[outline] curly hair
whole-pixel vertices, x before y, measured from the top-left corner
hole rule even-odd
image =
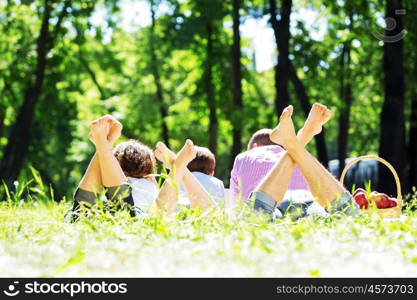
[[[118,144],[114,150],[114,154],[120,165],[125,175],[130,177],[139,178],[144,178],[150,174],[155,173],[155,168],[156,164],[154,155],[152,150],[148,147],[142,144],[135,140],[129,140],[129,141]]]
[[[201,172],[205,174],[210,175],[215,169],[216,164],[216,160],[214,154],[207,148],[203,147],[195,146],[196,152],[196,156],[188,165],[188,169],[192,172],[196,171]]]

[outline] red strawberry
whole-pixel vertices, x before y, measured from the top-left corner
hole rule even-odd
[[[368,208],[368,202],[367,200],[364,192],[355,192],[354,197],[354,198],[356,202],[359,206],[361,208]]]
[[[366,194],[366,191],[363,189],[362,188],[358,188],[358,190],[357,188],[353,194],[353,198],[354,197],[359,193],[363,193]]]

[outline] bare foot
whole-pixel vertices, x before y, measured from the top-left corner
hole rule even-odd
[[[284,109],[280,117],[280,121],[278,125],[272,132],[270,135],[270,139],[274,142],[286,148],[292,143],[297,141],[294,126],[292,120],[293,106],[291,105]]]
[[[123,126],[118,120],[111,116],[110,117],[110,127],[108,137],[109,142],[110,142],[113,146],[115,142],[120,138],[123,127]]]
[[[171,169],[172,165],[177,157],[177,155],[173,152],[162,142],[158,142],[156,145],[156,148],[154,152],[156,158],[163,163],[163,164],[166,169]]]
[[[109,123],[106,119],[99,118],[91,123],[90,126],[90,131],[89,138],[97,148],[101,148],[101,147],[110,145],[107,139],[108,134],[110,128]]]
[[[182,149],[178,153],[177,155],[172,151],[162,142],[158,142],[155,149],[154,153],[156,158],[163,163],[165,168],[170,169],[175,165],[175,169],[182,168],[183,166],[187,166],[190,161],[194,159],[196,155],[196,151],[193,143],[191,140],[187,140]]]
[[[299,140],[304,146],[309,143],[311,139],[322,131],[322,126],[329,120],[331,116],[331,112],[326,106],[319,103],[314,103],[311,109],[307,119],[302,129],[298,132],[298,136]]]
[[[178,153],[173,165],[177,170],[187,167],[187,166],[196,156],[197,151],[196,150],[193,143],[190,139],[187,139],[183,147]]]

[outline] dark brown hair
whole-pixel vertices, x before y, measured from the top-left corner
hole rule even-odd
[[[130,177],[139,178],[145,178],[147,175],[155,173],[155,166],[156,164],[154,155],[152,150],[148,147],[134,140],[129,140],[129,141],[118,144],[114,150],[114,154],[120,165],[125,175]]]
[[[203,147],[195,146],[196,152],[196,156],[188,165],[188,169],[192,172],[197,171],[209,175],[215,170],[216,162],[214,154],[207,148]]]
[[[248,150],[252,149],[255,143],[259,146],[278,145],[272,141],[271,141],[270,137],[269,137],[272,131],[272,129],[265,128],[257,131],[253,134],[248,144]]]

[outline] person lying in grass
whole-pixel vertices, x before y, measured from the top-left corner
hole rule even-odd
[[[224,183],[219,179],[215,177],[216,160],[215,156],[208,148],[204,147],[196,146],[196,157],[189,163],[187,167],[207,191],[213,199],[217,204],[221,204],[225,199],[225,192]],[[184,199],[188,198],[186,194],[182,194]]]
[[[235,158],[230,178],[230,187],[231,197],[229,206],[233,207],[242,202],[247,202],[251,193],[252,193],[261,181],[277,163],[284,152],[284,149],[271,140],[269,136],[273,129],[264,128],[257,131],[252,135],[247,147],[247,151],[241,153]],[[295,167],[290,183],[288,187],[288,191],[302,190],[309,191],[309,187],[304,177],[298,168],[299,167]]]
[[[192,141],[188,139],[182,149],[170,160],[171,170],[159,191],[154,177],[155,169],[155,162],[154,153],[146,146],[136,141],[132,140],[120,144],[112,151],[115,141],[120,137],[123,125],[113,117],[107,115],[91,122],[89,139],[94,144],[96,151],[75,193],[71,219],[76,221],[81,205],[93,206],[96,202],[98,196],[103,189],[107,190],[106,197],[111,202],[120,202],[130,208],[131,216],[136,216],[154,204],[160,209],[169,214],[175,211],[177,205],[179,188],[177,183],[183,183],[190,197],[190,202],[193,207],[197,206],[204,210],[210,207],[213,203],[208,193],[204,188],[188,170],[187,165],[196,157],[196,150]],[[166,146],[164,151],[172,153]]]
[[[359,208],[348,191],[332,175],[326,168],[322,165],[304,148],[312,139],[316,134],[320,133],[324,124],[330,119],[331,113],[329,109],[323,105],[315,103],[312,108],[306,121],[303,128],[296,135],[292,120],[293,108],[291,105],[284,109],[280,117],[279,125],[271,132],[270,136],[271,140],[285,148],[285,152],[273,168],[261,182],[252,194],[250,198],[254,201],[254,209],[268,214],[273,218],[283,218],[288,210],[280,209],[280,204],[285,200],[284,197],[290,183],[292,174],[296,165],[298,166],[305,178],[310,188],[312,195],[323,208],[328,212],[336,212],[340,211],[349,215],[355,215],[359,213]],[[311,199],[310,201],[303,201],[300,203],[289,203],[294,209],[298,210],[299,217],[313,214],[310,209],[315,202]]]
[[[225,190],[223,182],[214,176],[216,164],[216,160],[214,155],[208,148],[195,146],[196,152],[195,158],[188,164],[187,168],[191,173],[210,195],[218,206],[225,198]],[[165,144],[161,142],[159,142],[156,147],[155,155],[157,159],[161,161],[167,169],[171,168],[170,160],[175,160],[175,154],[167,148]],[[187,192],[185,186],[181,184],[180,197],[179,203],[182,205],[190,206],[190,201],[189,192]],[[187,176],[191,175],[187,171]]]

